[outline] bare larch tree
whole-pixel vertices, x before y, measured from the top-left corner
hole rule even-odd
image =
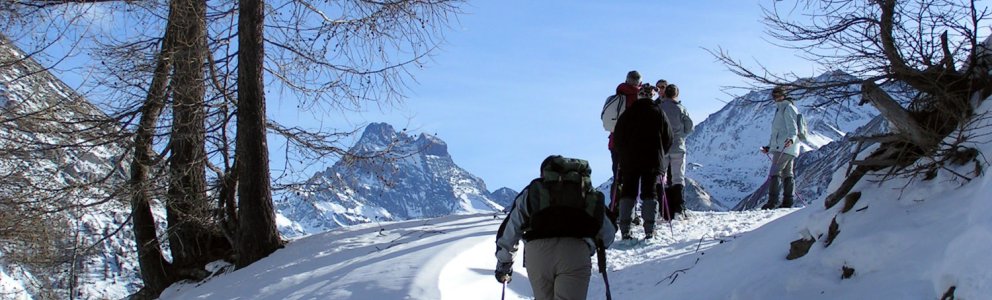
[[[94,60],[85,71],[94,74],[86,85],[108,110],[108,121],[123,134],[112,140],[131,140],[130,178],[126,184],[144,288],[138,296],[153,297],[180,279],[201,279],[208,275],[204,267],[210,260],[225,259],[243,267],[269,254],[282,244],[276,227],[272,199],[273,189],[297,183],[270,176],[267,135],[275,134],[289,151],[285,173],[292,173],[293,167],[333,158],[360,159],[338,144],[351,131],[280,124],[280,120],[266,120],[265,88],[268,84],[289,92],[301,111],[316,112],[316,118],[369,105],[389,105],[400,99],[413,70],[420,67],[441,42],[443,29],[460,11],[461,0],[426,1],[297,1],[225,0],[209,1],[171,0],[166,3],[151,1],[79,1],[16,1],[0,4],[0,17],[17,21],[3,25],[4,31],[21,32],[22,44],[34,46],[30,54],[46,55],[46,50],[76,44],[75,53],[87,53]],[[86,18],[69,7],[101,5],[121,23],[117,30],[90,32]],[[167,218],[165,233],[159,230],[163,220],[154,220],[156,203],[164,203]],[[40,31],[59,39],[33,39]],[[167,260],[162,247],[166,241],[173,260]],[[50,67],[62,61],[56,56]]]

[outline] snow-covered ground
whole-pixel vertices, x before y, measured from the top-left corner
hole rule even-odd
[[[368,224],[344,228],[299,239],[265,259],[236,272],[220,276],[197,287],[187,285],[174,287],[163,294],[162,299],[497,299],[501,297],[502,287],[493,277],[495,242],[495,235],[504,215],[463,215],[378,225]],[[636,267],[655,260],[669,260],[703,253],[721,241],[732,241],[742,234],[793,210],[778,210],[737,213],[694,212],[688,220],[674,222],[671,227],[661,223],[661,236],[650,242],[627,243],[620,242],[608,252],[609,276],[614,295],[620,296],[635,292],[640,278],[654,278],[656,282],[667,274],[664,269],[650,270]],[[533,296],[525,271],[518,258],[513,281],[507,287],[507,299],[529,299]],[[597,272],[590,285],[590,298],[605,297],[604,284]]]
[[[662,222],[657,240],[632,244],[621,242],[608,251],[609,275],[612,295],[617,299],[938,299],[952,291],[954,299],[989,299],[992,294],[992,207],[992,177],[973,174],[977,165],[988,171],[989,158],[981,155],[975,161],[960,165],[946,165],[933,180],[894,178],[879,184],[880,174],[868,174],[852,191],[862,192],[861,200],[848,212],[840,213],[841,205],[824,210],[821,197],[805,208],[738,212],[694,212],[688,220],[676,221],[670,229]],[[172,286],[162,295],[162,299],[500,299],[503,287],[494,280],[494,237],[502,215],[460,215],[431,219],[353,226],[300,238],[261,261],[237,271],[219,275],[204,283]],[[530,299],[532,294],[518,255],[514,279],[506,288],[506,299]],[[992,154],[992,121],[974,122],[973,140],[964,145]],[[791,242],[805,236],[817,239],[807,255],[794,260],[786,260]],[[605,288],[601,275],[594,273],[589,290],[589,299],[605,299]],[[839,234],[829,247],[824,241],[832,219],[839,223]],[[992,101],[985,100],[978,113],[988,112]],[[842,169],[831,184],[832,191],[842,177]],[[851,271],[847,279],[841,277],[845,268]],[[972,177],[966,181],[954,173]]]

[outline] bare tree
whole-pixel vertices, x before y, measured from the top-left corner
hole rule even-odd
[[[171,283],[183,278],[198,279],[205,276],[204,263],[219,258],[234,260],[241,267],[269,254],[281,243],[273,220],[271,188],[299,184],[284,178],[269,179],[266,132],[279,135],[295,159],[286,163],[287,174],[293,167],[340,156],[353,161],[373,154],[352,155],[337,143],[351,132],[280,124],[287,120],[265,120],[265,84],[293,92],[299,99],[298,107],[322,117],[335,111],[357,109],[369,105],[389,105],[400,99],[407,80],[440,43],[443,28],[459,11],[460,1],[432,1],[404,0],[387,2],[360,0],[338,1],[210,1],[170,0],[167,7],[158,2],[124,1],[16,1],[0,4],[0,15],[11,22],[2,27],[21,34],[22,43],[34,46],[28,55],[48,61],[51,69],[62,59],[48,56],[49,50],[75,44],[74,53],[87,53],[100,63],[85,71],[94,74],[87,85],[93,95],[100,95],[112,123],[123,134],[112,140],[134,140],[129,186],[134,228],[145,289],[143,296],[154,296]],[[117,8],[108,12],[136,29],[110,34],[79,29],[84,19],[72,7],[106,5]],[[152,211],[155,200],[165,200],[168,228],[160,235]],[[57,31],[56,39],[33,39],[37,32]],[[161,247],[167,240],[173,260],[166,260]],[[39,31],[37,24],[50,26]]]
[[[205,69],[206,53],[206,2],[198,0],[173,0],[169,10],[175,12],[169,20],[177,23],[173,59],[174,70],[172,78],[172,108],[173,116],[169,143],[170,157],[170,177],[167,206],[170,245],[175,267],[181,270],[188,269],[194,279],[200,279],[206,274],[195,274],[207,263],[219,257],[212,254],[216,243],[226,242],[219,235],[211,215],[210,203],[207,199],[206,165],[207,161],[206,143]],[[229,244],[220,248],[230,248]]]
[[[754,68],[746,66],[723,50],[713,52],[731,71],[752,81],[756,86],[777,84],[791,86],[796,94],[815,94],[826,100],[811,106],[832,105],[854,96],[842,88],[853,84],[862,86],[862,104],[872,103],[895,129],[893,134],[876,140],[884,142],[884,146],[867,159],[854,162],[859,165],[845,185],[848,189],[867,172],[892,167],[898,171],[921,156],[937,156],[941,140],[956,129],[961,129],[973,115],[972,95],[988,96],[991,84],[988,73],[987,57],[978,34],[991,13],[980,1],[932,0],[818,1],[806,0],[787,4],[777,1],[764,10],[769,36],[782,42],[781,46],[800,51],[805,58],[826,68],[843,72],[854,76],[837,76],[835,80],[814,81],[802,80],[795,74],[773,74],[761,66]],[[898,92],[913,95],[907,108],[884,90],[892,91],[894,87],[906,87]],[[831,206],[847,193],[843,188],[827,199],[827,206]]]
[[[852,188],[866,175],[873,171],[888,170],[882,181],[894,175],[918,176],[925,180],[933,179],[938,169],[944,169],[967,181],[973,176],[979,176],[984,168],[977,149],[965,147],[962,142],[983,137],[973,134],[976,124],[990,116],[974,116],[974,107],[992,93],[989,66],[992,62],[988,39],[984,44],[980,33],[989,20],[990,11],[984,2],[972,0],[838,0],[799,0],[794,2],[775,1],[764,13],[769,35],[781,42],[781,46],[797,50],[808,60],[846,75],[829,80],[803,80],[795,74],[773,74],[763,67],[747,67],[724,50],[710,51],[735,73],[751,81],[754,86],[783,85],[791,87],[796,95],[815,95],[825,100],[810,106],[835,105],[858,94],[844,93],[844,86],[861,85],[859,105],[871,103],[890,124],[891,133],[877,136],[851,138],[862,143],[878,143],[879,147],[865,158],[851,161],[857,167],[850,171],[844,181],[824,201],[827,209],[843,201],[840,213],[848,212],[860,198],[860,192],[851,192]],[[808,237],[793,242],[788,259],[804,256],[816,237]],[[975,163],[974,174],[957,174],[946,165]],[[840,231],[835,219],[829,228],[824,245],[829,246]],[[893,95],[909,95],[908,103],[896,99]]]
[[[166,27],[159,55],[155,58],[156,64],[146,98],[141,110],[141,117],[135,132],[134,143],[135,154],[130,167],[130,186],[132,190],[131,203],[133,228],[138,255],[140,271],[147,290],[157,292],[165,289],[169,283],[173,282],[172,265],[164,257],[157,233],[156,223],[150,202],[153,198],[153,188],[149,179],[156,154],[153,148],[156,126],[159,117],[165,107],[173,58],[172,54],[175,43],[173,37],[176,33],[176,26],[170,22]]]
[[[260,0],[240,0],[239,26],[238,81],[238,98],[236,164],[239,175],[238,185],[239,203],[237,248],[238,250],[237,267],[244,267],[268,255],[282,245],[276,225],[271,190],[271,184],[268,163],[269,159],[266,135],[265,99],[263,78],[264,44],[263,36],[264,22],[264,2]]]

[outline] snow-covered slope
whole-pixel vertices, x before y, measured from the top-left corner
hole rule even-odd
[[[697,125],[694,132],[687,138],[688,160],[691,166],[687,171],[687,176],[696,180],[724,207],[734,207],[743,199],[760,187],[767,177],[768,160],[758,149],[768,143],[771,122],[775,111],[768,89],[749,93],[735,99]],[[803,145],[803,151],[815,150],[868,123],[878,112],[870,106],[857,106],[858,101],[854,99],[816,109],[808,106],[814,103],[818,103],[822,100],[812,97],[796,99],[796,103],[807,122],[809,130],[809,143]],[[824,80],[833,76],[849,76],[841,73],[826,73],[811,80]],[[860,86],[849,86],[850,91],[856,91]],[[813,184],[826,184],[826,182],[814,182]]]
[[[342,159],[326,170],[315,174],[304,187],[295,190],[287,198],[277,201],[277,209],[287,222],[282,224],[282,232],[291,235],[313,233],[341,226],[381,221],[436,217],[453,214],[498,211],[504,209],[491,195],[482,180],[456,165],[447,151],[447,145],[435,136],[424,134],[415,137],[395,130],[392,126],[384,123],[374,123],[367,126],[361,138],[351,150],[359,156],[373,156],[368,159]]]
[[[992,260],[988,254],[992,250],[992,202],[987,199],[992,192],[992,177],[987,172],[991,163],[988,158],[981,157],[963,165],[949,165],[930,181],[919,178],[895,178],[879,183],[886,170],[867,175],[851,192],[861,192],[861,198],[848,213],[840,213],[842,204],[826,211],[822,205],[813,205],[758,229],[729,245],[708,250],[705,256],[698,255],[667,261],[659,261],[641,266],[641,271],[662,269],[662,274],[678,273],[672,270],[687,268],[674,282],[665,281],[654,287],[629,294],[631,298],[648,297],[654,293],[664,293],[676,298],[689,297],[700,299],[987,299],[992,293]],[[985,116],[982,121],[970,125],[972,139],[962,146],[976,148],[982,153],[992,153],[992,122],[988,119],[992,104],[987,98],[977,112]],[[793,261],[784,260],[791,242],[804,236],[817,238],[808,254]],[[716,272],[747,274],[723,282],[716,288],[712,283]],[[838,224],[839,233],[829,246],[824,239],[833,220]],[[830,191],[840,184],[845,169],[834,172]],[[646,278],[632,281],[631,285],[651,285],[659,282]],[[853,272],[849,279],[841,278],[844,267]],[[953,173],[965,175],[973,179],[967,181]],[[986,171],[982,174],[974,173],[979,166]]]
[[[658,238],[650,242],[619,242],[607,251],[610,291],[614,299],[937,299],[987,299],[992,293],[992,223],[992,200],[992,175],[974,173],[976,164],[989,171],[990,161],[982,155],[978,160],[940,170],[933,180],[898,178],[878,183],[884,172],[870,174],[853,190],[862,193],[861,199],[848,213],[840,213],[841,204],[827,211],[820,204],[797,209],[733,212],[702,212],[660,228]],[[247,268],[218,276],[203,284],[174,286],[161,295],[166,299],[500,299],[504,288],[494,280],[494,238],[502,216],[482,215],[458,215],[433,219],[352,226],[302,238]],[[518,254],[512,282],[505,288],[505,299],[532,299],[532,293]],[[992,119],[973,124],[973,139],[964,145],[992,154]],[[806,255],[794,260],[786,260],[791,241],[810,236],[817,239]],[[587,298],[604,300],[606,292],[603,278],[594,268]],[[839,224],[839,233],[830,245],[823,241],[832,219]],[[979,113],[989,114],[992,99],[985,101]],[[845,170],[836,170],[832,186],[837,186]],[[964,180],[952,173],[968,175],[972,180]]]
[[[31,206],[32,217],[40,210],[60,211],[48,215],[41,225],[57,234],[59,248],[63,257],[44,267],[33,267],[37,262],[26,262],[12,253],[26,251],[16,248],[17,241],[0,241],[0,298],[70,298],[95,299],[122,298],[137,290],[138,274],[133,236],[128,224],[130,210],[125,201],[111,195],[114,187],[122,186],[125,181],[127,157],[123,157],[125,146],[114,141],[115,126],[93,126],[107,118],[102,112],[15,47],[7,38],[0,36],[0,150],[0,203],[8,203],[12,200],[20,204],[15,207],[1,206],[8,213]],[[27,252],[41,254],[35,249]]]

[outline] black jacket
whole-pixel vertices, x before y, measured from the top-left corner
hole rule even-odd
[[[618,120],[613,134],[615,150],[619,152],[619,160],[620,168],[624,173],[631,172],[642,173],[649,172],[660,175],[662,168],[662,159],[673,143],[673,135],[665,114],[649,99],[638,99],[629,107],[623,113]]]

